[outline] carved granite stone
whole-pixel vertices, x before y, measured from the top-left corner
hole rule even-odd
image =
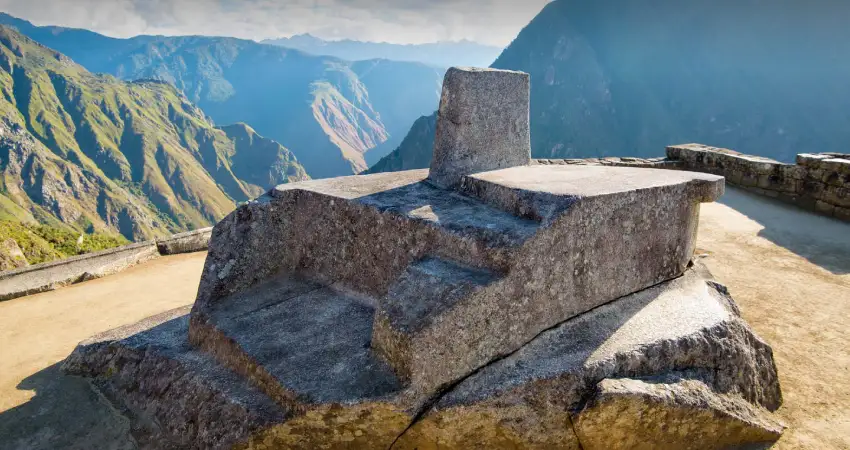
[[[298,448],[581,448],[667,446],[709,433],[724,433],[729,446],[773,439],[783,430],[769,415],[782,401],[771,349],[743,322],[725,288],[692,262],[700,203],[714,200],[724,192],[722,176],[632,167],[529,164],[527,146],[527,75],[465,69],[448,71],[438,130],[444,130],[443,152],[431,169],[285,184],[240,207],[214,227],[195,305],[188,316],[132,327],[80,345],[64,366],[69,372],[91,377],[120,407],[140,417],[138,433],[149,441],[177,447]],[[620,436],[645,428],[641,438],[614,442],[603,435],[607,423]],[[489,151],[497,164],[485,163]],[[694,427],[692,418],[709,422]]]
[[[446,72],[438,113],[434,149],[429,178],[434,184],[445,187],[454,187],[468,174],[529,164],[531,159],[529,113],[530,78],[527,73],[503,70],[474,68],[451,68]]]

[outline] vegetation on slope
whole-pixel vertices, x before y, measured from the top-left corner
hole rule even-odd
[[[787,161],[803,151],[844,151],[850,136],[850,94],[846,80],[850,77],[850,29],[845,24],[850,15],[850,3],[825,0],[770,7],[757,0],[680,2],[672,0],[582,2],[575,0],[557,0],[547,5],[491,66],[495,68],[525,71],[531,74],[531,128],[532,156],[540,158],[562,158],[612,156],[661,156],[666,145],[685,142],[698,142]],[[422,136],[418,142],[406,141],[394,153],[428,152],[417,156],[393,154],[372,170],[401,170],[427,166],[433,144],[433,117],[429,122],[419,121],[409,135]]]
[[[367,169],[367,159],[373,163],[396,146],[418,116],[432,112],[437,105],[443,71],[420,63],[376,60],[351,63],[331,57],[308,54],[300,51],[233,38],[192,36],[179,37],[143,36],[127,39],[114,39],[84,30],[34,26],[28,22],[0,13],[0,23],[10,24],[37,41],[69,56],[93,72],[108,73],[125,80],[154,79],[165,81],[183,91],[189,100],[199,106],[217,123],[247,122],[261,134],[280,143],[293,151],[312,178],[318,178],[351,174]]]
[[[255,197],[276,183],[306,178],[303,170],[287,149],[246,130],[241,141],[214,127],[210,120],[177,89],[161,81],[122,82],[109,75],[94,75],[61,54],[47,48],[9,28],[0,26],[0,192],[6,197],[0,204],[4,217],[67,225],[79,231],[109,230],[134,240],[208,226],[232,210],[237,202]]]
[[[58,227],[7,220],[0,220],[0,270],[7,270],[28,265],[51,261],[63,258],[102,250],[127,244],[127,239],[120,235],[105,233],[80,233],[67,227]]]

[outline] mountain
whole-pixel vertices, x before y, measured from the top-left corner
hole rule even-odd
[[[174,37],[143,36],[127,39],[115,39],[85,30],[35,26],[24,20],[0,14],[0,23],[7,23],[33,39],[70,57],[92,72],[107,73],[126,80],[153,79],[165,81],[177,87],[217,123],[247,122],[261,134],[280,143],[291,150],[312,177],[319,178],[357,173],[396,147],[417,117],[433,111],[438,102],[443,70],[419,63],[378,60],[351,62],[328,56],[319,56],[296,50],[232,38],[193,36]]]
[[[133,241],[213,224],[235,207],[235,203],[253,198],[273,185],[306,178],[306,173],[286,148],[255,133],[248,125],[240,124],[218,128],[176,88],[161,81],[124,82],[108,75],[94,75],[64,55],[31,40],[11,28],[0,26],[0,217],[85,231],[113,231]]]
[[[367,42],[352,40],[339,40],[329,41],[307,34],[300,34],[287,38],[267,39],[260,42],[295,49],[315,54],[333,56],[347,60],[386,59],[401,61],[409,61],[420,62],[439,67],[462,66],[486,66],[492,63],[503,49],[499,47],[480,44],[466,40],[451,42],[442,42],[423,44],[394,44],[383,42]]]
[[[596,2],[557,0],[547,5],[493,64],[494,68],[520,70],[531,74],[531,136],[533,157],[560,158],[612,156],[661,156],[666,145],[684,142],[698,142],[791,162],[797,152],[809,151],[844,151],[850,136],[850,58],[850,28],[844,26],[850,18],[850,3],[830,0],[808,2],[737,0],[679,2],[672,0],[608,0]],[[433,142],[434,117],[416,122],[417,126],[401,146],[370,170],[378,171],[427,167]]]

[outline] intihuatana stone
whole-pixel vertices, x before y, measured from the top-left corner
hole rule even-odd
[[[646,439],[664,446],[690,435],[687,411],[712,422],[693,429],[694,437],[712,431],[726,433],[731,444],[778,436],[769,417],[782,401],[771,350],[741,319],[727,291],[692,261],[700,203],[715,200],[724,192],[722,176],[632,167],[529,164],[527,141],[527,74],[450,69],[438,126],[442,132],[432,169],[285,184],[235,210],[214,227],[196,301],[189,316],[134,326],[81,345],[65,364],[66,370],[93,378],[123,408],[162,426],[160,431],[138,432],[167,446],[235,446],[239,448],[588,448],[585,443],[618,446],[597,436],[607,421],[619,434],[641,425],[640,416],[671,423],[647,427]],[[629,417],[612,417],[612,407],[628,409]]]
[[[446,72],[438,113],[433,158],[431,163],[429,180],[442,187],[455,187],[467,174],[530,164],[531,159],[529,113],[530,78],[527,73],[503,70],[474,68],[451,68]]]

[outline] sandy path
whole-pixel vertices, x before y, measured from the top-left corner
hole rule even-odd
[[[778,412],[789,428],[773,449],[850,449],[850,314],[850,224],[818,216],[738,190],[728,189],[720,203],[703,205],[698,246],[710,254],[704,261],[718,279],[729,287],[745,318],[761,336],[773,346],[785,403]]]
[[[850,449],[850,289],[850,225],[821,217],[730,188],[721,203],[703,205],[699,241],[700,252],[709,254],[703,260],[719,280],[727,284],[745,316],[759,334],[773,344],[786,404],[778,412],[790,428],[774,448]],[[96,333],[192,302],[203,263],[204,253],[163,258],[117,275],[52,292],[0,303],[0,448],[133,448],[126,423],[80,380],[60,375],[57,365],[78,342]]]
[[[115,416],[97,395],[88,389],[86,383],[74,378],[61,376],[57,363],[64,359],[80,341],[98,333],[126,324],[130,324],[157,313],[193,303],[206,252],[160,258],[112,276],[37,295],[0,302],[0,449],[57,448],[131,448],[125,423]]]

